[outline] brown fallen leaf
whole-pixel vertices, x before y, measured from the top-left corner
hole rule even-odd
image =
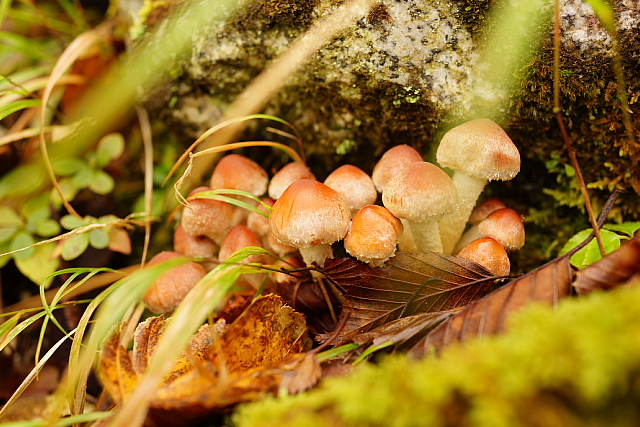
[[[640,237],[634,237],[616,250],[612,252],[593,264],[578,272],[574,287],[578,294],[584,294],[600,289],[607,290],[625,283],[634,275],[640,273]]]
[[[453,310],[451,311],[444,311],[423,313],[406,317],[400,318],[380,326],[368,332],[362,333],[357,335],[353,338],[353,342],[360,345],[370,343],[374,346],[378,346],[388,342],[393,343],[396,348],[399,349],[406,345],[408,346],[415,342],[438,325],[459,311],[460,310]]]
[[[497,278],[480,265],[466,259],[431,252],[427,253],[399,252],[381,268],[371,268],[352,258],[344,258],[327,261],[324,275],[344,291],[343,315],[349,317],[335,344],[336,346],[351,340],[356,336],[397,319],[421,313],[442,312],[458,309],[483,296],[488,292]]]
[[[191,338],[188,349],[176,361],[159,389],[155,390],[150,407],[150,415],[158,425],[171,425],[170,418],[179,424],[188,423],[207,413],[223,410],[231,405],[260,398],[270,393],[275,393],[282,387],[293,393],[307,388],[318,382],[321,372],[314,355],[307,356],[304,352],[310,349],[311,341],[308,336],[304,316],[284,304],[278,296],[268,295],[257,299],[226,329],[223,322],[211,328],[206,324]],[[119,343],[119,332],[114,333],[106,342],[100,361],[100,376],[105,388],[111,395],[116,403],[121,403],[131,395],[139,383],[139,376],[143,375],[153,354],[167,322],[161,317],[154,317],[139,325],[134,336],[134,347],[131,355]]]
[[[473,302],[454,316],[439,325],[412,348],[409,353],[412,357],[419,358],[429,354],[434,350],[438,351],[452,342],[462,341],[502,332],[507,328],[510,315],[533,302],[545,303],[555,307],[560,299],[567,296],[571,293],[571,284],[574,278],[574,270],[569,261],[569,257],[564,256],[556,259],[533,271],[509,283],[477,301]]]

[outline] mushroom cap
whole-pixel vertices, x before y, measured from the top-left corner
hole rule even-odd
[[[329,244],[344,238],[351,218],[349,206],[342,196],[336,191],[317,181],[306,179],[302,179],[291,184],[273,206],[270,218],[270,222],[272,233],[281,243],[300,248],[306,248],[320,244]]]
[[[520,215],[512,209],[508,208],[503,208],[493,212],[485,219],[478,224],[478,230],[482,235],[494,237],[507,251],[520,249],[525,244],[525,231],[523,221]]]
[[[204,267],[193,261],[175,267],[167,271],[156,280],[147,291],[143,298],[144,303],[153,313],[165,313],[174,311],[188,293],[206,274]],[[150,266],[169,260],[183,256],[175,252],[161,252],[153,257],[147,265]]]
[[[481,265],[496,276],[504,276],[509,274],[510,270],[510,261],[505,250],[497,240],[491,237],[483,237],[472,242],[461,250],[458,256],[475,262]]]
[[[483,118],[469,121],[451,129],[443,137],[437,150],[436,157],[439,165],[461,171],[475,178],[485,180],[510,180],[520,171],[520,158],[518,150],[504,130],[492,120]]]
[[[255,212],[250,212],[247,217],[247,226],[255,232],[259,236],[266,236],[270,231],[269,218]],[[266,197],[261,199],[262,202],[270,207],[272,207],[275,202],[275,200],[269,197]],[[268,214],[270,214],[268,210],[262,203],[258,203],[256,206],[259,210]]]
[[[269,197],[276,200],[280,198],[282,194],[292,183],[302,179],[316,180],[315,176],[306,165],[298,162],[293,162],[284,166],[284,167],[274,174],[269,184],[268,191]]]
[[[423,162],[424,160],[418,151],[408,145],[404,144],[395,146],[385,152],[373,169],[372,179],[378,192],[382,193],[388,182],[399,170],[412,163],[417,162]]]
[[[244,156],[236,154],[228,154],[220,159],[211,176],[210,185],[211,189],[232,189],[245,191],[255,196],[260,196],[265,194],[269,180],[266,172],[259,164]]]
[[[233,222],[233,208],[226,202],[210,199],[199,199],[189,200],[190,208],[184,207],[182,217],[181,224],[186,232],[192,236],[205,236],[219,244],[232,226]],[[202,186],[195,189],[188,195],[191,196],[197,193],[211,190],[211,188]]]
[[[179,224],[174,233],[173,241],[174,251],[183,255],[191,257],[215,258],[218,250],[217,245],[210,239],[205,236],[192,236],[186,232],[181,224]]]
[[[440,168],[430,163],[424,162],[417,162],[409,165],[398,172],[388,183],[382,195],[383,204],[397,217],[406,219],[415,222],[423,222],[438,219],[455,209],[457,200],[457,193],[451,178]]]
[[[488,198],[474,208],[469,217],[469,222],[474,225],[479,223],[485,219],[489,215],[496,210],[506,208],[506,206],[503,202],[496,198]]]
[[[349,254],[360,260],[365,262],[380,261],[384,262],[390,257],[394,255],[399,238],[403,231],[403,226],[400,220],[384,207],[376,205],[368,205],[359,210],[353,219],[349,230],[344,240],[344,247]]]
[[[262,247],[262,244],[256,233],[246,226],[242,225],[234,226],[225,237],[221,245],[218,256],[220,261],[225,261],[234,253],[244,248],[251,246]],[[263,262],[263,257],[260,255],[251,255],[242,261],[245,263],[258,263]]]
[[[324,184],[338,192],[345,198],[351,209],[356,211],[365,206],[375,203],[378,194],[371,178],[368,174],[358,167],[351,165],[343,165],[335,170],[325,179]]]

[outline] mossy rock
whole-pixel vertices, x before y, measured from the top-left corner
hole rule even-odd
[[[500,2],[455,0],[438,2],[423,0],[398,1],[384,0],[352,29],[341,34],[312,58],[267,105],[264,111],[293,123],[303,135],[310,166],[320,180],[340,164],[353,163],[369,172],[384,150],[394,145],[408,142],[430,159],[443,131],[469,118],[465,95],[483,83],[474,71],[478,64],[478,52],[488,40],[488,9]],[[188,59],[172,81],[148,97],[148,104],[156,116],[173,126],[188,144],[221,119],[226,107],[270,61],[286,50],[308,27],[336,7],[335,0],[255,0],[242,14],[195,39]],[[615,188],[640,189],[638,162],[626,151],[627,137],[612,62],[612,40],[586,3],[578,0],[562,1],[561,103],[563,115],[596,207],[600,207]],[[536,259],[556,246],[588,223],[583,212],[574,208],[583,206],[574,176],[567,175],[569,161],[553,110],[553,71],[552,20],[540,24],[541,47],[537,56],[516,73],[519,85],[507,104],[503,124],[523,155],[522,175],[509,184],[491,184],[487,194],[503,197],[508,205],[531,217],[533,233],[557,233],[524,257]],[[619,0],[617,5],[617,28],[622,64],[632,109],[640,93],[637,69],[640,49],[640,16],[629,0]],[[637,220],[640,216],[638,197],[634,191],[622,199],[614,213],[616,220]],[[287,159],[279,155],[265,156],[263,149],[248,153],[261,159],[266,170],[278,169]],[[243,134],[243,139],[278,139],[265,131],[263,122]],[[640,134],[640,122],[632,123],[636,135]],[[158,22],[151,5],[146,12]],[[167,1],[158,2],[165,9]]]
[[[640,299],[640,282],[607,293],[599,292],[587,296],[562,300],[557,310],[544,306],[532,306],[515,315],[509,331],[504,336],[490,337],[445,349],[441,356],[412,362],[404,355],[390,356],[378,365],[370,364],[361,367],[346,377],[326,378],[318,388],[296,396],[273,398],[240,407],[233,419],[238,427],[297,426],[489,426],[632,426],[638,423],[640,402],[640,310],[637,303]]]

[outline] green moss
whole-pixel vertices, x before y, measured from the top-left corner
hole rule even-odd
[[[439,359],[429,358],[415,363],[402,355],[390,357],[380,364],[363,366],[348,377],[326,379],[318,389],[296,396],[272,399],[240,407],[235,417],[238,426],[447,426],[556,426],[587,425],[630,426],[636,424],[640,405],[640,310],[637,303],[640,299],[640,288],[637,284],[606,293],[597,293],[584,297],[563,301],[556,312],[547,307],[533,306],[514,317],[510,332],[500,337],[491,337],[447,349]]]

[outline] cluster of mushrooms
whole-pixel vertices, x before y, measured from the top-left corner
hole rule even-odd
[[[419,152],[407,145],[398,145],[385,152],[374,168],[371,176],[356,166],[344,165],[335,170],[321,184],[304,164],[295,162],[286,165],[269,180],[266,171],[254,161],[236,154],[228,154],[220,160],[214,170],[208,187],[197,187],[189,196],[189,207],[184,209],[174,236],[174,252],[163,252],[152,259],[150,264],[182,255],[223,262],[236,251],[249,246],[263,247],[289,265],[300,266],[299,255],[307,266],[323,266],[326,259],[333,256],[331,244],[342,240],[346,251],[352,256],[373,266],[382,266],[397,250],[418,252],[431,251],[463,257],[477,262],[497,276],[509,275],[510,265],[506,250],[518,250],[524,243],[524,229],[521,217],[497,199],[489,199],[475,206],[485,185],[491,180],[510,180],[520,171],[519,151],[501,127],[489,119],[476,119],[457,126],[444,135],[435,156],[440,165],[453,170],[452,178],[438,166],[424,161]],[[148,291],[144,301],[153,312],[172,312],[188,292],[206,273],[206,263],[191,262],[178,267],[188,278],[174,279],[168,274]],[[197,198],[197,194],[213,189],[231,189],[242,190],[258,197],[271,208],[269,218],[217,200]],[[256,289],[264,279],[263,275],[246,274],[241,278]],[[268,260],[259,255],[252,255],[245,262],[277,265],[276,260]],[[375,204],[380,192],[383,206]],[[270,280],[284,280],[276,274]],[[468,222],[472,226],[465,232]]]

